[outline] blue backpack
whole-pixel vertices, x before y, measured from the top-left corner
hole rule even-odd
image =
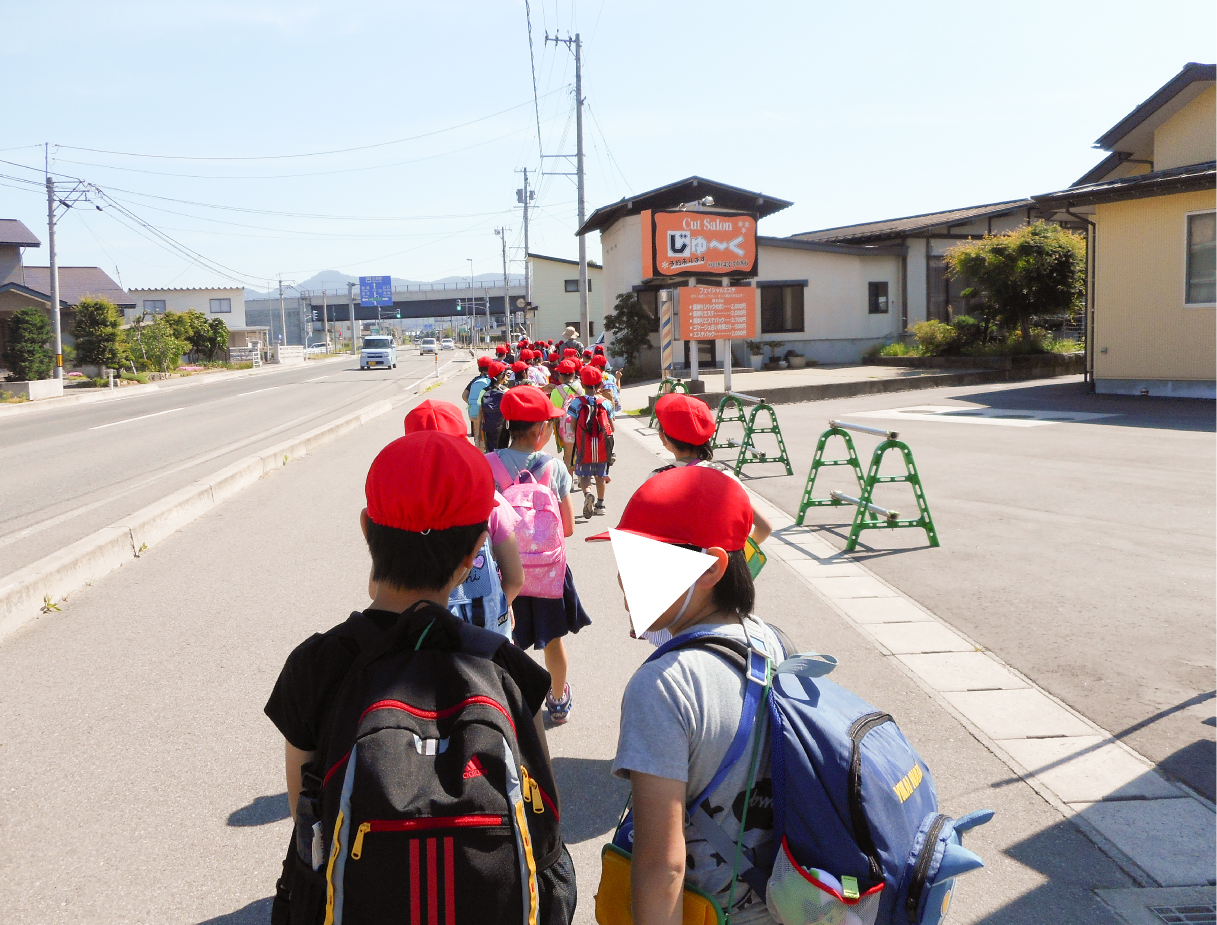
[[[511,638],[511,624],[508,605],[488,536],[475,559],[470,573],[462,584],[457,586],[450,595],[447,609],[455,616],[471,624]]]
[[[938,925],[947,911],[957,875],[985,866],[979,857],[961,845],[961,833],[993,818],[990,810],[974,811],[957,820],[938,812],[935,788],[928,768],[890,716],[824,677],[837,665],[833,657],[812,653],[790,656],[774,667],[763,641],[751,636],[752,647],[711,630],[694,630],[661,646],[648,661],[675,649],[705,646],[728,660],[743,672],[747,683],[740,725],[710,791],[742,757],[760,709],[768,710],[776,857],[758,857],[740,846],[696,802],[690,809],[690,823],[725,856],[738,857],[739,878],[765,897],[770,915],[782,925],[840,922],[861,925]],[[754,783],[759,754],[754,746],[748,788]]]

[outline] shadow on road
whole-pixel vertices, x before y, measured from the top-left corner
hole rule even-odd
[[[611,776],[611,760],[567,757],[554,757],[553,766],[559,792],[565,796],[561,804],[561,825],[564,842],[574,844],[600,836],[606,836],[614,830],[629,792],[628,782]]]
[[[250,803],[232,812],[226,821],[229,826],[240,827],[257,826],[277,822],[288,818],[290,814],[287,799],[287,792],[257,797]]]
[[[270,917],[273,898],[268,897],[252,902],[238,910],[202,921],[197,925],[263,925],[270,921]]]
[[[999,409],[1072,411],[1116,415],[1111,417],[1079,422],[1086,424],[1206,432],[1212,433],[1216,428],[1213,401],[1204,399],[1165,398],[1094,394],[1085,382],[1066,382],[950,395],[951,400],[972,402]]]

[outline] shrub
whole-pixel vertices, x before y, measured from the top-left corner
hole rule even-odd
[[[121,336],[121,317],[116,305],[104,298],[87,298],[78,303],[74,327],[77,360],[82,364],[116,369],[122,362],[120,346]]]
[[[982,344],[986,338],[986,325],[970,315],[957,316],[950,325],[956,330],[955,346],[958,350],[964,351]]]
[[[901,341],[898,341],[882,346],[879,350],[877,355],[882,356],[898,357],[905,356],[917,356],[921,355],[920,349],[915,345],[908,344]]]
[[[924,356],[944,356],[953,350],[958,336],[956,330],[950,325],[934,320],[917,323],[910,328]]]
[[[642,350],[652,350],[650,337],[653,318],[644,308],[634,292],[618,294],[613,312],[605,317],[605,330],[611,337],[609,351],[613,357],[624,358],[625,369],[638,365],[638,357]]]
[[[18,310],[9,320],[7,336],[7,347],[4,357],[10,371],[10,378],[15,381],[26,381],[48,379],[52,373],[53,355],[47,345],[53,334],[50,323],[42,309],[28,307]]]

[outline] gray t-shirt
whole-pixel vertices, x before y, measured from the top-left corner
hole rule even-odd
[[[547,464],[549,471],[549,485],[560,503],[571,491],[572,479],[569,471],[562,462],[542,451],[529,454],[505,447],[496,451],[508,472],[513,478],[518,478],[520,471],[527,469],[538,474]]]
[[[686,807],[710,784],[721,764],[739,726],[746,683],[740,670],[709,650],[697,648],[672,652],[637,669],[626,688],[622,703],[618,749],[613,765],[613,774],[628,780],[631,770],[686,783]],[[713,895],[725,909],[728,899],[733,858],[722,858],[692,827],[686,826],[686,881]],[[748,767],[756,734],[766,734],[767,718],[756,725],[742,758],[715,791],[707,797],[707,811],[734,841],[737,837],[747,784]],[[768,847],[773,838],[773,817],[768,742],[763,747],[743,841],[748,848]],[[772,923],[763,896],[758,896],[741,880],[736,885],[732,923]],[[770,627],[749,616],[749,631],[763,639],[777,663],[782,657],[782,646]],[[735,623],[699,625],[746,642],[743,627]]]

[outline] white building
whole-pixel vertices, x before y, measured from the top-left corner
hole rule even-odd
[[[124,311],[128,321],[143,312],[154,315],[170,311],[182,313],[192,310],[198,311],[209,318],[220,318],[230,330],[244,329],[246,325],[244,294],[243,287],[227,288],[182,288],[144,289],[134,288],[128,291],[135,301],[135,308]]]
[[[587,343],[594,340],[603,332],[606,311],[611,311],[613,306],[604,300],[603,271],[599,264],[588,262],[588,293],[589,329],[585,338],[581,328],[578,261],[529,253],[526,258],[530,277],[530,297],[536,313],[531,319],[535,339],[558,340],[568,325],[580,330],[580,339]]]

